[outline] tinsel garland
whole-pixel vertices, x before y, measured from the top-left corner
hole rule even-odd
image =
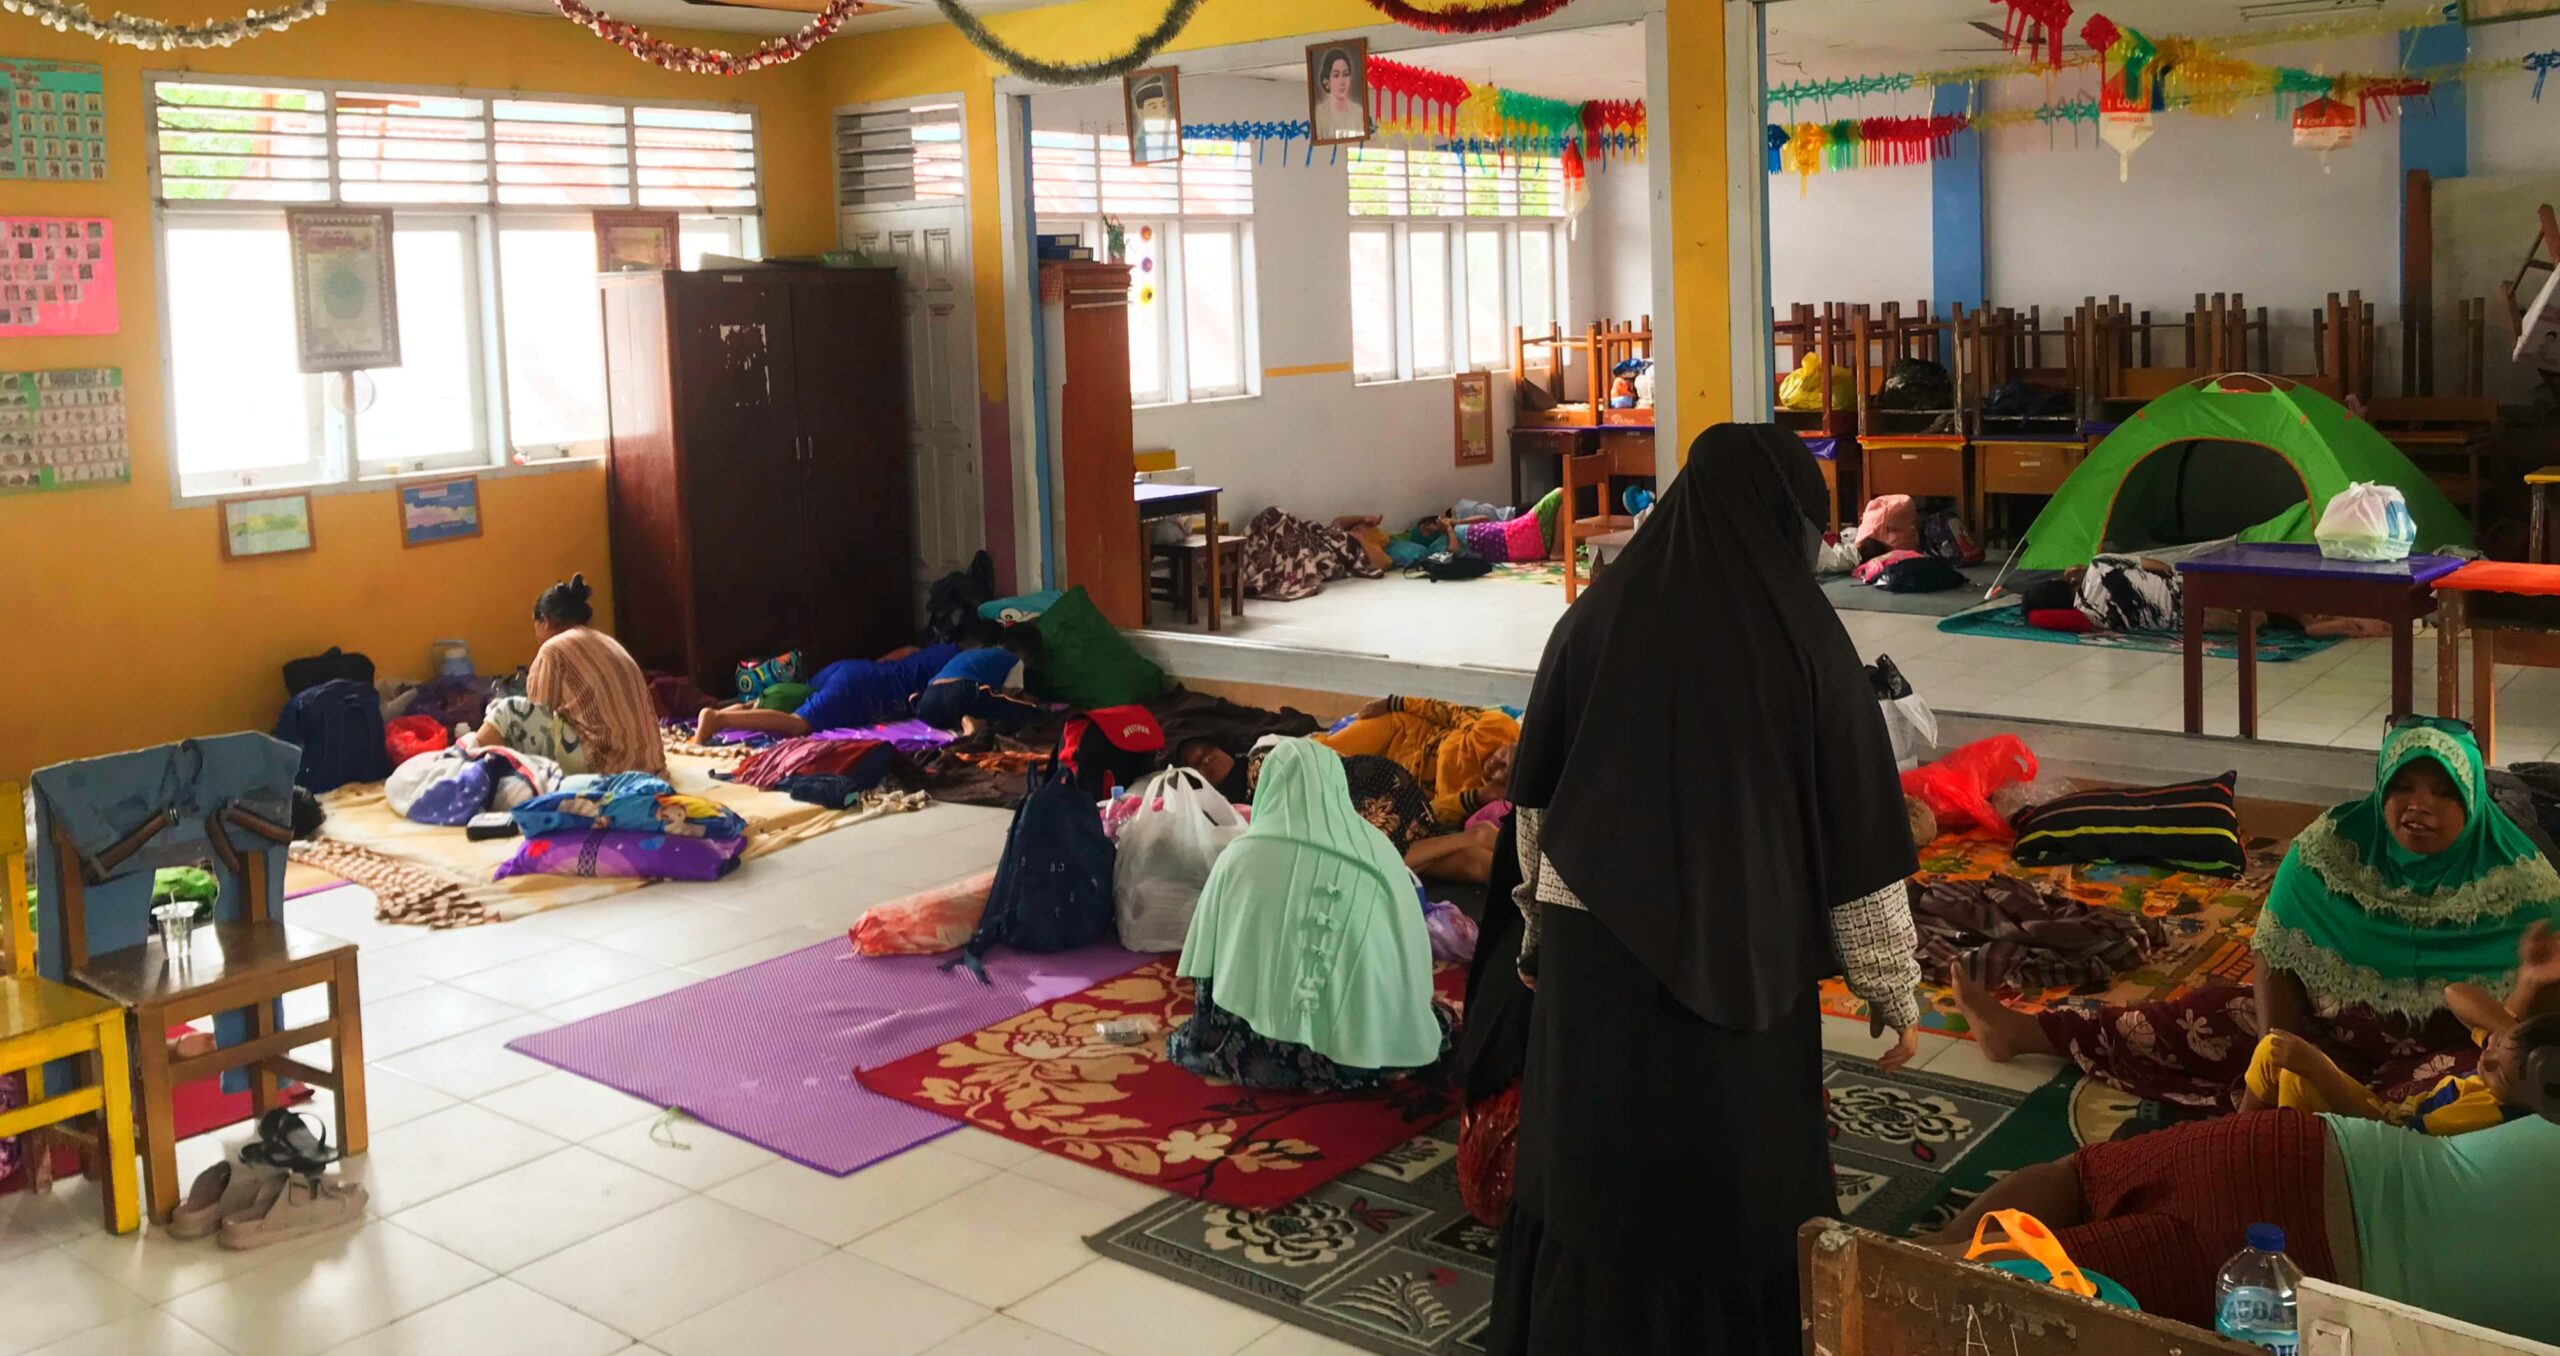
[[[1261,160],[1264,147],[1271,141],[1280,141],[1284,162],[1290,142],[1311,139],[1310,123],[1302,120],[1284,122],[1268,121],[1241,121],[1214,123],[1186,123],[1182,129],[1185,139],[1223,140],[1255,143],[1257,164]]]
[[[1512,0],[1508,3],[1464,4],[1442,9],[1425,9],[1401,0],[1366,0],[1373,9],[1398,24],[1420,30],[1446,34],[1479,34],[1500,32],[1542,19],[1563,10],[1572,0]]]
[[[1647,125],[1645,105],[1639,100],[1595,100],[1582,104],[1582,129],[1586,153],[1597,151],[1603,156],[1616,151],[1641,152]]]
[[[767,40],[741,56],[724,50],[662,41],[644,29],[588,7],[580,0],[553,0],[560,14],[640,59],[667,70],[683,73],[734,76],[791,63],[834,35],[846,18],[868,10],[865,0],[835,0],[794,33]],[[24,6],[29,0],[0,0]]]
[[[978,50],[1016,75],[1052,86],[1073,86],[1114,80],[1146,64],[1178,35],[1195,14],[1204,0],[1171,0],[1161,20],[1126,51],[1113,57],[1081,62],[1052,62],[1028,56],[1013,48],[988,29],[957,0],[934,0],[937,10]]]
[[[149,51],[216,48],[282,30],[326,12],[326,0],[299,0],[278,11],[246,10],[239,18],[180,24],[119,12],[102,20],[77,0],[0,0],[0,9],[37,18],[46,27]]]

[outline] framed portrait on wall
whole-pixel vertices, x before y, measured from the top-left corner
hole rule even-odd
[[[287,208],[300,369],[305,374],[400,367],[392,211],[387,209]]]
[[[1455,423],[1455,465],[1462,467],[1488,465],[1494,460],[1492,416],[1492,378],[1490,373],[1479,370],[1456,373],[1452,378],[1453,404]]]
[[[600,272],[675,271],[679,260],[679,225],[677,213],[671,210],[599,210],[592,213]]]
[[[1307,50],[1307,75],[1310,114],[1311,142],[1316,145],[1336,145],[1364,142],[1371,134],[1366,76],[1367,40],[1347,39],[1312,44]]]
[[[1170,66],[1133,71],[1123,77],[1126,124],[1132,163],[1139,166],[1177,161],[1182,157],[1179,70]]]
[[[2498,23],[2560,14],[2560,0],[2460,0],[2461,19],[2467,24]]]
[[[218,501],[217,513],[221,534],[222,557],[227,561],[314,551],[316,545],[308,493],[295,492],[237,497]]]

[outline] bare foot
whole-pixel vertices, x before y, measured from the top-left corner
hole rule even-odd
[[[699,745],[709,744],[724,726],[720,709],[706,706],[698,715],[696,729],[691,742]]]
[[[2010,1008],[1959,966],[1952,967],[1953,995],[1984,1055],[1994,1062],[2006,1062],[2021,1054],[2054,1052],[2035,1016]]]

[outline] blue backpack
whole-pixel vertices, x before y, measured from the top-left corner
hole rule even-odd
[[[275,737],[297,746],[302,752],[295,784],[317,795],[347,784],[383,781],[391,772],[379,695],[369,684],[343,678],[325,681],[298,693],[286,702],[273,733]]]
[[[986,984],[983,954],[1000,944],[1040,953],[1065,951],[1103,940],[1113,934],[1115,847],[1104,832],[1096,801],[1079,787],[1062,759],[1053,758],[1015,812],[979,926],[960,954],[941,968],[964,964]]]

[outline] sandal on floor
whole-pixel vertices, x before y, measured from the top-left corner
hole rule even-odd
[[[289,1174],[275,1178],[276,1193],[264,1211],[226,1220],[220,1228],[220,1245],[230,1250],[249,1250],[331,1229],[361,1219],[368,1196],[362,1185],[324,1181],[320,1177]]]
[[[176,1208],[166,1229],[171,1237],[185,1241],[214,1235],[228,1218],[254,1210],[261,1191],[280,1182],[279,1171],[256,1164],[234,1164],[225,1160],[207,1169],[196,1178],[183,1202]]]
[[[344,1156],[341,1151],[327,1144],[325,1126],[315,1118],[280,1106],[266,1113],[258,1123],[259,1141],[242,1149],[243,1161],[296,1172],[315,1173]]]

